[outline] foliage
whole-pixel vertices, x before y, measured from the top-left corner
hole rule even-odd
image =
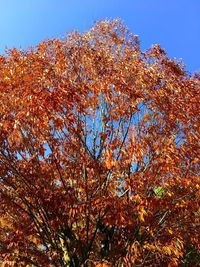
[[[180,265],[184,267],[193,266],[197,266],[200,262],[200,252],[199,254],[193,246],[188,246],[190,247],[187,247],[185,254],[182,261],[182,265]]]
[[[187,75],[182,64],[168,58],[164,50],[158,44],[143,53],[140,49],[138,38],[130,33],[118,20],[99,22],[89,31],[81,35],[75,31],[62,40],[54,39],[43,41],[37,47],[24,50],[12,49],[0,57],[0,199],[0,255],[3,266],[177,266],[181,264],[189,243],[198,254],[200,241],[198,228],[200,213],[199,198],[199,75]]]
[[[162,198],[164,195],[164,191],[162,187],[160,186],[158,187],[157,187],[153,190],[156,196],[160,198]]]

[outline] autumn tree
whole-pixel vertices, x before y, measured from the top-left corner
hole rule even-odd
[[[118,20],[98,22],[90,31],[83,34],[76,32],[67,35],[65,39],[53,39],[42,42],[37,47],[24,50],[13,49],[0,56],[0,226],[0,250],[1,266],[56,266],[180,266],[186,262],[195,266],[198,262],[188,260],[190,250],[197,257],[200,249],[199,228],[200,209],[199,202],[199,75],[190,75],[185,72],[183,64],[175,60],[169,59],[164,50],[157,44],[143,53],[140,48],[138,38],[130,33]]]

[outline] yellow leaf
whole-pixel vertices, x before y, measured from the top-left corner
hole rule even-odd
[[[145,210],[144,211],[144,207],[141,207],[138,211],[139,219],[144,222],[144,215],[146,215],[147,214]]]
[[[137,194],[137,195],[134,196],[134,199],[137,201],[135,202],[141,203],[142,201],[141,197]]]
[[[171,253],[172,253],[170,248],[166,246],[164,246],[163,249],[163,251],[169,255],[171,255]]]
[[[172,229],[168,229],[168,231],[171,235],[173,233]]]

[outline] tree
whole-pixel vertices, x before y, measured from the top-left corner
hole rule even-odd
[[[65,40],[53,39],[44,41],[34,48],[23,50],[11,49],[0,57],[0,215],[0,254],[2,266],[176,266],[180,266],[191,247],[195,253],[199,253],[199,171],[199,75],[188,75],[185,71],[182,63],[169,59],[164,51],[158,44],[143,53],[140,49],[138,38],[130,33],[118,20],[98,22],[90,31],[83,34],[74,32],[66,36]]]

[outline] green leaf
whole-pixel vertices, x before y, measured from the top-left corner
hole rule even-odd
[[[164,191],[162,187],[157,187],[153,189],[153,190],[155,194],[158,198],[163,198],[164,194]]]

